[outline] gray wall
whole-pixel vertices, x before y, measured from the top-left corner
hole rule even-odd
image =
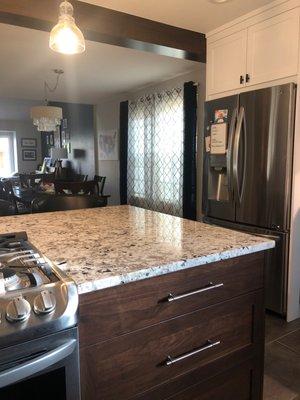
[[[33,125],[30,115],[30,110],[32,106],[40,105],[42,103],[37,101],[14,99],[8,99],[0,98],[0,130],[14,132],[16,133],[17,149],[17,169],[19,172],[28,173],[36,170],[37,165],[41,163],[41,139],[40,134]],[[21,138],[35,138],[37,141],[37,161],[23,161],[22,158]]]
[[[198,144],[197,167],[197,210],[198,218],[201,219],[202,177],[202,150],[203,146],[202,135],[202,131],[204,112],[205,90],[205,64],[199,63],[199,68],[198,70],[161,83],[156,85],[151,86],[132,93],[123,94],[99,103],[96,107],[96,116],[97,136],[102,132],[110,130],[117,130],[119,133],[119,105],[121,101],[128,100],[132,100],[140,97],[147,93],[156,92],[181,85],[185,82],[190,81],[198,82],[199,86],[198,95]],[[99,174],[107,177],[105,192],[111,196],[108,204],[115,205],[120,203],[119,188],[119,160],[115,161],[106,161],[98,159],[97,167]]]
[[[67,119],[67,127],[65,130],[70,134],[71,150],[68,159],[71,163],[72,167],[76,173],[88,175],[89,179],[93,179],[95,174],[95,134],[94,111],[94,106],[85,104],[77,104],[57,102],[52,102],[49,104],[63,108],[63,117]]]
[[[42,163],[41,146],[41,133],[36,130],[30,117],[30,110],[32,106],[41,105],[42,101],[37,101],[14,99],[8,99],[0,98],[0,130],[15,132],[17,144],[17,169],[19,172],[28,173],[36,170],[37,165]],[[67,118],[68,124],[67,130],[69,131],[71,139],[71,152],[69,159],[77,173],[87,174],[92,179],[95,173],[95,136],[94,105],[62,103],[51,103],[63,108],[63,117]],[[22,155],[21,138],[37,138],[37,161],[22,161]]]

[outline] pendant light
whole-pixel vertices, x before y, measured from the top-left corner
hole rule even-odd
[[[60,76],[65,72],[62,70],[56,69],[53,71],[56,75],[56,82],[55,87],[51,88],[46,81],[44,82],[45,98],[45,105],[32,107],[31,110],[31,118],[33,119],[33,123],[37,128],[38,131],[43,132],[51,132],[56,131],[57,127],[61,125],[61,121],[63,116],[62,113],[62,108],[58,107],[50,106],[48,105],[47,94],[47,90],[53,92],[57,89]]]
[[[54,107],[46,105],[44,106],[40,106],[32,107],[31,112],[31,118],[33,119],[33,123],[37,128],[38,131],[43,132],[52,132],[56,131],[57,127],[60,126],[62,118],[62,109],[58,107]]]
[[[64,54],[76,54],[81,53],[85,51],[85,40],[83,34],[77,26],[74,19],[73,14],[73,7],[71,3],[67,1],[63,1],[59,7],[59,17],[58,24],[54,26],[50,34],[50,38],[49,43],[50,48],[55,51]]]
[[[221,4],[225,3],[229,1],[232,1],[230,0],[208,0],[211,2],[217,4]]]

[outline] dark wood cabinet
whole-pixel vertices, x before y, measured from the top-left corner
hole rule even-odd
[[[261,398],[264,333],[263,281],[264,256],[262,252],[246,256],[210,264],[80,296],[80,350],[82,378],[82,400],[111,400],[116,399],[157,400],[168,399],[181,400],[232,399],[239,400],[248,399],[257,400]],[[168,301],[170,292],[172,301]]]
[[[259,252],[248,256],[226,260],[168,274],[157,277],[81,295],[80,300],[80,307],[81,317],[80,321],[81,345],[86,346],[102,340],[106,340],[118,335],[156,324],[162,321],[218,303],[263,287],[263,258]],[[217,287],[188,296],[177,301],[167,302],[168,294],[178,295],[192,293],[198,289],[205,288],[211,283]]]
[[[173,396],[167,398],[170,400],[244,400],[248,400],[252,398],[252,393],[254,382],[252,377],[256,365],[252,362],[245,362],[227,370],[227,371],[212,377],[210,379],[198,382],[183,390]],[[151,400],[156,400],[161,399],[159,392],[151,394]],[[139,400],[149,400],[149,397],[139,397]]]

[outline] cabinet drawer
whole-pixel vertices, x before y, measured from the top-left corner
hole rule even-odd
[[[253,399],[251,394],[252,390],[252,379],[253,368],[250,363],[246,363],[219,375],[214,377],[205,382],[201,382],[170,398],[170,400],[233,400],[231,399],[246,400]]]
[[[202,367],[231,352],[246,349],[253,351],[261,346],[263,330],[257,324],[262,319],[262,292],[254,293],[194,312],[114,339],[81,349],[81,360],[83,399],[88,400],[93,399],[110,400],[115,399],[124,400],[194,369]]]
[[[187,313],[215,304],[263,287],[263,275],[264,257],[263,253],[256,253],[245,256],[213,263],[128,284],[91,293],[80,295],[80,342],[81,346],[89,345],[169,319]],[[175,297],[170,297],[168,302],[169,293]]]
[[[131,399],[133,400],[162,400],[166,399],[173,400],[248,400],[261,400],[262,383],[257,374],[260,369],[258,362],[255,359],[251,359],[232,367],[223,372],[220,372],[208,379],[201,379],[201,377],[196,377],[194,381],[187,389],[178,391],[178,393],[169,396],[168,392],[163,387],[159,387],[151,391]],[[180,378],[173,382],[173,386],[178,386],[177,382]]]

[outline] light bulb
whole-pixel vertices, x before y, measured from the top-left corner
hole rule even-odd
[[[60,14],[58,23],[52,30],[50,34],[49,46],[53,50],[60,53],[67,54],[76,54],[81,53],[85,51],[85,42],[84,37],[80,29],[76,26],[75,21],[73,17],[73,6],[67,1],[65,1],[60,4]]]

